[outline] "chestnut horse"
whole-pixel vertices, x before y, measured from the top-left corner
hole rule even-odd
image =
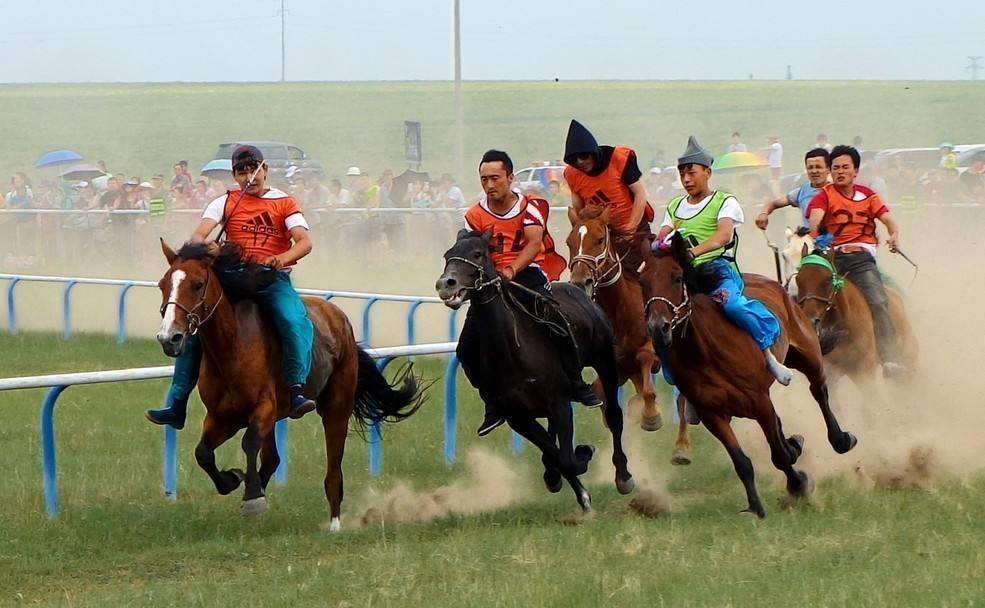
[[[834,265],[834,250],[810,252],[808,244],[803,242],[798,271],[794,276],[797,302],[814,325],[823,343],[832,344],[829,354],[826,347],[826,361],[839,372],[848,376],[859,386],[863,386],[874,377],[880,366],[872,314],[864,295],[852,282],[850,278],[838,275]],[[897,337],[902,363],[911,370],[915,367],[918,351],[917,341],[907,318],[900,292],[886,284],[890,318]]]
[[[220,494],[227,495],[245,483],[241,514],[258,516],[268,508],[264,491],[280,460],[273,433],[276,421],[287,416],[291,396],[283,379],[280,341],[248,295],[262,288],[275,272],[272,268],[242,261],[238,245],[188,243],[176,253],[162,240],[162,249],[170,267],[158,283],[163,295],[162,315],[166,317],[158,337],[167,355],[175,357],[181,353],[189,336],[198,334],[202,353],[198,390],[207,411],[195,456],[201,468],[208,474]],[[339,531],[343,486],[342,462],[349,421],[353,414],[360,425],[401,420],[420,408],[424,396],[408,365],[399,375],[399,388],[389,385],[370,356],[357,345],[349,322],[342,310],[321,298],[303,297],[315,332],[311,372],[304,390],[306,395],[316,395],[317,410],[323,421],[328,465],[324,486],[331,514],[330,531]],[[242,448],[246,455],[246,469],[218,470],[214,450],[245,427]]]
[[[620,386],[628,380],[633,382],[637,395],[643,401],[641,428],[648,431],[656,431],[663,426],[662,415],[657,400],[652,374],[659,372],[659,362],[648,334],[643,309],[643,294],[639,281],[629,277],[613,246],[609,209],[596,206],[587,206],[580,211],[570,208],[568,213],[572,229],[566,240],[570,254],[570,283],[580,288],[593,298],[612,323],[616,338],[615,350]],[[672,462],[676,464],[689,464],[691,444],[684,410],[684,399],[680,396],[678,403],[680,424]]]
[[[794,467],[803,449],[803,438],[799,436],[786,437],[768,392],[775,378],[767,369],[764,358],[751,336],[728,320],[717,303],[699,291],[700,271],[692,267],[687,246],[678,232],[673,238],[671,252],[659,255],[647,251],[641,275],[648,329],[680,391],[693,406],[701,421],[724,446],[746,491],[749,511],[763,518],[766,513],[756,489],[752,463],[742,450],[730,424],[731,417],[751,418],[758,422],[769,444],[773,464],[787,476],[787,492],[797,498],[809,497],[813,486],[806,473]],[[748,295],[762,301],[779,320],[783,331],[773,350],[778,360],[803,373],[809,380],[811,393],[820,407],[827,429],[828,440],[837,453],[844,453],[856,446],[857,438],[841,429],[828,403],[828,393],[819,341],[807,317],[777,282],[758,275],[743,275]]]

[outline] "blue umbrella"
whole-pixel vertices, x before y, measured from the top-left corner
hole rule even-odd
[[[41,156],[35,164],[35,168],[39,168],[60,165],[77,162],[83,160],[83,156],[75,151],[65,149],[48,152]]]
[[[203,166],[200,172],[202,174],[206,174],[212,172],[223,172],[232,173],[231,159],[214,159]]]

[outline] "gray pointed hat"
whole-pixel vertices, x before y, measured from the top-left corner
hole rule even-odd
[[[678,167],[689,164],[699,164],[710,168],[714,161],[714,156],[699,144],[696,138],[692,134],[689,138],[687,146],[683,154],[678,158]]]

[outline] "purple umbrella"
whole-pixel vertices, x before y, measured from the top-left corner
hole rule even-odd
[[[60,174],[60,178],[69,181],[91,180],[107,174],[96,166],[87,164],[80,164],[72,167]]]

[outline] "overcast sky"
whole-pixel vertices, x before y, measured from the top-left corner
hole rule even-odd
[[[725,0],[682,2],[607,0],[501,0],[497,2],[462,0],[463,74],[465,79],[707,79],[784,78],[789,63],[796,79],[968,79],[968,55],[985,55],[985,1],[949,0],[943,3],[900,1],[812,2]],[[151,81],[260,81],[280,78],[280,0],[102,0],[93,3],[74,0],[4,0],[0,40],[0,82]],[[452,43],[453,37],[452,0],[372,1],[286,0],[287,80],[445,80],[453,77]]]

